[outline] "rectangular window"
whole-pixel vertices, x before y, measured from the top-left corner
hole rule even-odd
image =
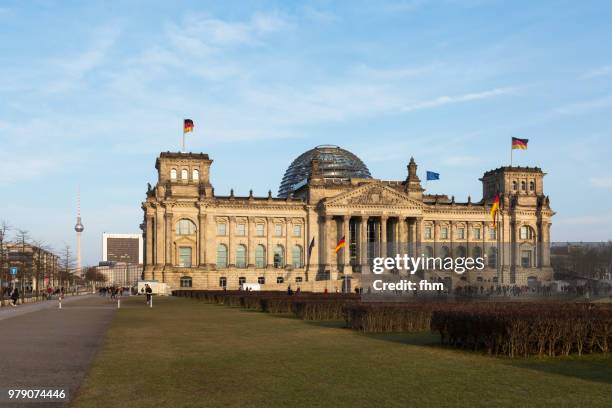
[[[274,235],[278,237],[282,236],[282,225],[280,224],[275,224],[274,227]]]
[[[226,223],[218,223],[217,226],[217,235],[221,236],[225,236],[226,234]]]
[[[491,229],[489,230],[490,240],[495,240],[496,238],[496,231],[495,229]]]
[[[446,227],[442,227],[440,231],[440,238],[443,239],[448,239],[448,228]]]
[[[222,287],[226,287],[227,285],[227,278],[225,277],[220,277],[219,280],[219,286]]]
[[[524,251],[521,251],[521,263],[522,267],[527,268],[531,267],[532,266],[531,259],[531,251],[526,250],[522,250]]]
[[[457,231],[457,238],[462,240],[463,239],[465,238],[465,229],[463,228],[458,228]]]
[[[428,227],[430,226],[426,227],[425,228],[425,239],[432,239],[432,227]]]
[[[241,286],[246,283],[246,277],[239,277],[239,285]]]
[[[481,229],[479,228],[474,228],[473,231],[473,237],[476,241],[477,240],[481,239]]]
[[[293,228],[293,236],[296,237],[301,237],[302,233],[302,225],[294,225]]]
[[[264,236],[265,234],[265,225],[263,224],[256,224],[256,235],[260,237]]]
[[[236,235],[239,236],[245,236],[246,234],[246,225],[242,223],[241,224],[237,224],[236,229]]]
[[[190,247],[179,247],[179,266],[182,267],[191,267],[192,265],[191,261],[192,259],[192,248]]]
[[[258,284],[262,285],[265,284],[265,277],[258,277]]]

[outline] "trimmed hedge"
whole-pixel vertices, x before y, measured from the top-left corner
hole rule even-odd
[[[440,333],[442,344],[460,348],[486,352],[492,355],[515,357],[533,355],[556,356],[560,355],[610,352],[612,347],[612,305],[577,304],[549,302],[494,302],[452,303],[426,302],[419,303],[367,304],[360,303],[360,296],[355,294],[333,294],[303,293],[291,295],[279,292],[210,291],[181,290],[173,292],[174,295],[194,298],[210,303],[220,304],[269,313],[292,313],[302,320],[345,320],[347,327],[366,333],[436,331]]]

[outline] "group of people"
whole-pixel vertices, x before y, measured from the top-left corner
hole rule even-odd
[[[123,287],[113,286],[109,286],[107,287],[103,287],[99,288],[99,296],[104,296],[102,297],[110,296],[110,299],[116,299],[127,291],[129,291],[129,288]]]
[[[16,286],[12,288],[8,288],[7,292],[11,301],[11,306],[16,307],[18,304],[19,299],[21,295],[19,288]],[[46,290],[47,296],[47,300],[51,300],[54,294],[59,296],[63,298],[64,292],[64,287],[54,289],[50,285]]]

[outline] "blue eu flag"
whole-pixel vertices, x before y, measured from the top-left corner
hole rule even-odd
[[[440,176],[440,174],[435,172],[429,171],[427,171],[426,174],[426,179],[427,181],[434,180],[439,180]]]

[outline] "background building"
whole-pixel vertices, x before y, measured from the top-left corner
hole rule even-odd
[[[22,243],[10,242],[4,244],[0,251],[0,266],[2,286],[5,291],[14,284],[27,293],[33,291],[46,289],[47,286],[57,287],[65,284],[64,281],[68,281],[69,276],[65,274],[60,266],[60,257],[47,249],[28,243]],[[18,271],[16,275],[10,274],[10,267],[16,267]]]
[[[143,239],[142,234],[125,234],[103,233],[103,262],[114,262],[132,264],[143,264]]]
[[[540,284],[552,280],[549,248],[551,219],[554,215],[543,187],[544,172],[536,167],[503,167],[483,173],[483,198],[478,201],[456,202],[453,196],[427,194],[421,184],[414,159],[410,159],[405,180],[381,180],[373,178],[364,163],[353,154],[336,146],[323,145],[310,150],[299,156],[288,168],[279,188],[279,196],[256,197],[250,192],[248,196],[217,196],[210,182],[209,173],[212,162],[207,154],[162,152],[156,162],[158,180],[156,186],[148,188],[146,200],[142,205],[144,212],[143,231],[146,237],[144,279],[155,279],[172,287],[190,287],[206,289],[236,289],[243,283],[259,283],[263,289],[284,290],[289,285],[311,291],[334,290],[350,291],[361,284],[362,274],[368,271],[374,257],[406,253],[436,257],[486,257],[486,268],[482,272],[459,275],[451,271],[429,270],[422,272],[423,277],[447,281],[450,286],[466,284],[510,285]],[[497,224],[494,228],[489,212],[496,194],[500,193],[500,208]],[[335,246],[343,236],[348,244],[336,254]]]

